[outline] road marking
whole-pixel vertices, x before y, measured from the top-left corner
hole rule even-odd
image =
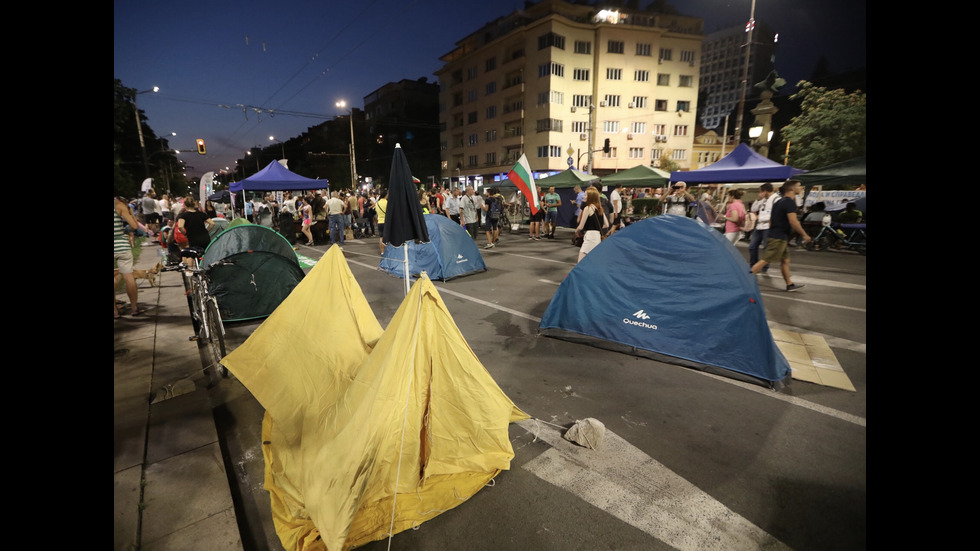
[[[744,382],[696,369],[691,370],[696,373],[714,378],[719,381],[739,386],[745,389],[784,401],[807,409],[862,426],[866,428],[866,419],[844,412],[825,407],[815,403],[779,393],[758,385]],[[438,287],[440,293],[447,294],[491,308],[540,324],[541,318],[458,292],[451,290],[444,286]],[[856,343],[809,331],[792,328],[790,329],[799,332],[810,333],[823,336],[831,345],[866,353],[865,345],[861,343]],[[349,263],[375,270],[379,267],[348,259]],[[769,324],[774,327],[779,324]]]
[[[730,551],[766,549],[775,550],[791,549],[783,543],[607,429],[598,448],[594,450],[579,446],[564,439],[557,428],[530,418],[517,424],[552,447],[521,467],[544,480],[569,492],[600,509],[681,551]]]
[[[866,309],[835,304],[808,300],[799,298],[799,294],[791,295],[789,293],[783,292],[783,294],[763,293],[759,293],[764,297],[784,299],[799,302],[811,304],[824,307],[851,310],[861,312],[866,312]]]

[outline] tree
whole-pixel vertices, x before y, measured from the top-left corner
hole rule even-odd
[[[782,138],[790,143],[790,164],[795,167],[810,170],[866,155],[866,95],[859,90],[849,94],[842,89],[829,90],[804,80],[797,83],[797,92],[789,98],[794,101],[799,100],[801,113],[782,129]]]
[[[680,169],[679,165],[675,161],[671,159],[672,153],[672,148],[664,148],[661,152],[659,159],[659,169],[669,173]]]

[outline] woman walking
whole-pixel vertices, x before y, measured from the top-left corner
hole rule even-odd
[[[296,203],[298,211],[300,212],[302,221],[301,231],[307,238],[306,246],[314,246],[314,240],[311,230],[311,226],[313,222],[312,203],[314,197],[308,196],[303,200],[297,199]]]
[[[594,187],[590,187],[586,192],[585,203],[581,210],[575,235],[579,236],[584,232],[583,242],[580,248],[578,259],[578,263],[596,246],[601,242],[601,232],[609,226],[609,222],[602,210],[599,191]]]

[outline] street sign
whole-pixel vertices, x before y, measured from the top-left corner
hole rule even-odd
[[[569,166],[573,166],[574,164],[574,160],[571,156],[567,158],[567,163]]]

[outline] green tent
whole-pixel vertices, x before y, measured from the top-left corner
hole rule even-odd
[[[535,178],[536,188],[545,190],[552,185],[557,189],[566,188],[572,188],[577,185],[581,186],[585,188],[594,183],[599,183],[598,177],[570,168],[562,172],[546,178]],[[516,188],[517,186],[508,179],[487,185],[487,187],[495,187],[499,189]]]
[[[802,182],[807,190],[818,184],[825,188],[829,185],[855,187],[866,183],[866,156],[856,158],[829,165],[819,169],[801,174],[795,177]]]
[[[601,178],[603,184],[609,186],[613,186],[617,184],[621,184],[625,187],[648,187],[653,188],[669,186],[670,178],[670,174],[662,170],[644,165],[639,165],[632,168],[625,170]]]
[[[271,314],[305,276],[292,245],[280,234],[268,227],[235,220],[226,229],[211,241],[202,258],[201,265],[207,269],[211,284],[210,291],[218,299],[218,305],[223,321],[239,321],[262,318]]]

